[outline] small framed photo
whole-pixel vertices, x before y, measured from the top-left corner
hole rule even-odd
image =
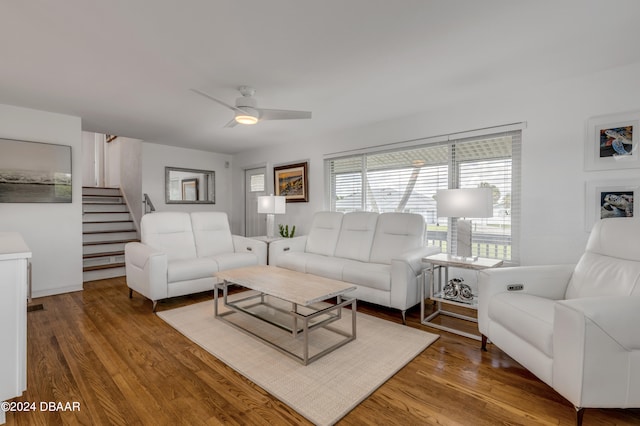
[[[286,196],[286,202],[308,202],[307,162],[274,167],[274,187],[276,196]]]
[[[640,153],[638,149],[638,140],[640,136],[640,111],[619,114],[593,117],[588,120],[587,124],[585,146],[585,170],[599,170],[624,169],[640,167]]]
[[[595,223],[599,220],[603,220],[614,217],[633,217],[637,214],[638,208],[638,195],[640,195],[640,180],[632,180],[621,180],[607,181],[587,182],[586,189],[586,210],[585,231],[590,232]]]

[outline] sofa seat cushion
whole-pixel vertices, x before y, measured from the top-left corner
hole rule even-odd
[[[214,273],[218,271],[218,265],[214,260],[205,258],[194,258],[188,259],[169,260],[168,265],[168,282],[170,283],[197,279],[209,276],[213,276]]]
[[[330,256],[316,255],[308,253],[306,260],[305,272],[311,274],[320,276],[336,280],[343,280],[343,271],[344,265],[350,262],[346,259]]]
[[[370,263],[348,260],[344,265],[342,271],[342,280],[351,283],[366,287],[373,288],[378,290],[391,291],[391,266],[386,264]]]
[[[216,261],[219,271],[250,266],[258,264],[258,259],[256,255],[252,253],[246,252],[239,252],[237,253],[223,253],[207,258]]]
[[[306,267],[307,259],[311,256],[319,256],[308,253],[302,252],[286,252],[279,257],[277,266],[288,269],[303,273],[306,272]]]
[[[530,344],[537,348],[551,358],[553,357],[553,329],[555,300],[543,298],[524,293],[501,293],[494,296],[489,303],[488,312],[489,318]]]

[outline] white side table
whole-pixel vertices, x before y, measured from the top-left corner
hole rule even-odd
[[[427,326],[460,335],[477,340],[481,340],[480,336],[472,334],[456,329],[431,322],[439,315],[445,315],[468,321],[477,323],[477,318],[472,317],[448,311],[443,307],[443,303],[454,305],[477,310],[477,296],[474,295],[472,299],[465,301],[447,298],[443,295],[443,288],[442,271],[444,268],[444,284],[448,283],[448,268],[452,267],[475,270],[497,267],[502,265],[503,261],[498,259],[478,258],[474,260],[466,258],[462,258],[443,253],[429,256],[422,258],[423,263],[430,264],[422,270],[421,298],[421,323]],[[429,296],[437,305],[437,310],[425,318],[425,294],[426,274],[430,274],[430,291]],[[435,270],[438,269],[438,279],[435,281]]]

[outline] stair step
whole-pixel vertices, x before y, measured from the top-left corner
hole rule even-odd
[[[120,265],[124,265],[125,260],[124,253],[116,255],[106,255],[91,257],[83,257],[83,268],[89,268],[100,269],[105,268],[116,267]]]
[[[121,231],[135,231],[135,227],[134,222],[130,220],[124,221],[98,222],[84,222],[82,226],[83,230],[83,233],[98,232]]]
[[[119,250],[121,251],[102,252],[83,254],[83,259],[88,259],[106,257],[124,256],[124,250]]]
[[[83,232],[83,243],[102,242],[110,242],[126,240],[137,240],[137,232],[132,230],[133,231],[117,231],[113,231],[99,232],[97,231]]]
[[[130,240],[112,241],[105,241],[87,242],[83,243],[83,255],[87,255],[99,253],[106,253],[120,251],[124,251],[125,245],[130,242],[139,242],[139,240],[135,239]]]
[[[119,262],[121,263],[116,263],[100,265],[90,266],[83,267],[83,272],[84,272],[107,269],[123,267],[125,266],[125,262]]]
[[[129,211],[125,203],[91,203],[83,202],[83,213],[87,214],[90,213],[120,213],[124,212],[128,213]]]
[[[83,203],[91,203],[95,204],[99,203],[106,204],[119,204],[124,203],[123,196],[101,195],[83,195],[82,199]]]
[[[93,187],[82,187],[82,195],[91,195],[114,196],[121,196],[120,188],[115,188]]]
[[[83,272],[83,282],[99,280],[125,276],[126,272],[124,267],[119,267],[115,268],[111,268],[87,271]]]
[[[83,212],[83,223],[106,222],[127,221],[131,221],[131,215],[127,212]]]

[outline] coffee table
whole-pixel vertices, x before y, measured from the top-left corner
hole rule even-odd
[[[217,272],[215,276],[223,282],[216,284],[214,295],[214,310],[215,316],[236,328],[260,340],[279,351],[306,365],[337,349],[356,338],[356,299],[344,297],[345,293],[355,290],[357,286],[340,281],[272,266],[258,265]],[[291,334],[291,339],[296,340],[302,335],[302,346],[300,350],[292,350],[290,345],[281,344],[254,330],[224,317],[236,313],[245,314]],[[309,348],[310,332],[321,329],[345,337],[312,355]],[[351,333],[329,326],[342,318],[342,307],[351,306]],[[229,302],[228,295],[228,287],[232,283],[255,291]],[[224,306],[230,309],[225,312],[218,312],[218,289],[222,289]],[[334,297],[338,299],[334,304],[322,303]]]

